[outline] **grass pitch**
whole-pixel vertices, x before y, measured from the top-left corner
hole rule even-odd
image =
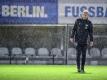
[[[107,80],[107,66],[86,66],[85,71],[87,72],[83,74],[84,73],[77,73],[76,66],[72,65],[74,66],[70,65],[0,65],[0,80]]]

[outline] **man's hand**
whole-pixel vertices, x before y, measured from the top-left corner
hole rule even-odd
[[[73,38],[70,38],[70,42],[73,43],[74,42]]]
[[[93,42],[91,40],[90,45],[91,48],[93,46]]]

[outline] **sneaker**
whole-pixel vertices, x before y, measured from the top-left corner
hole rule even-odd
[[[85,72],[82,68],[81,73],[85,73]]]
[[[79,74],[81,71],[79,68],[78,70]]]

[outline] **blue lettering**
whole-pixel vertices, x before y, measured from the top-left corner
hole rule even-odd
[[[89,15],[90,17],[94,17],[95,15],[95,11],[94,13],[95,7],[89,7],[88,12],[89,10]]]
[[[72,13],[73,17],[78,17],[79,15],[79,7],[72,7]]]
[[[65,17],[71,17],[69,16],[75,17],[79,17],[83,11],[84,9],[88,9],[89,13],[89,16],[92,17],[107,17],[107,7],[105,10],[104,7],[100,6],[97,7],[91,6],[90,7],[84,6],[79,7],[81,6],[66,6],[65,9]]]
[[[106,7],[105,16],[106,18],[107,16],[107,9]]]
[[[97,7],[97,17],[103,17],[104,13],[103,12],[103,7]]]
[[[86,6],[82,6],[80,9],[81,12],[85,11],[83,10],[88,8]]]
[[[70,12],[71,14],[71,9],[70,11],[71,7],[70,6],[66,6],[65,9],[65,17],[68,17],[69,15]]]

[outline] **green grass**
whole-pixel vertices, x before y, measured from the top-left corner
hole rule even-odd
[[[68,65],[0,65],[0,80],[107,80],[107,66],[86,66],[86,73],[82,74],[83,73],[77,73],[76,68],[76,66]]]

